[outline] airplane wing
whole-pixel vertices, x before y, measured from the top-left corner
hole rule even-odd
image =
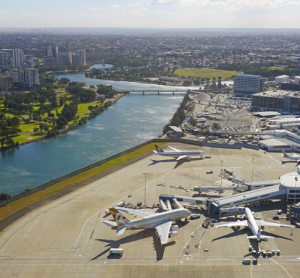
[[[130,209],[121,207],[117,207],[114,209],[116,209],[123,212],[128,213],[135,216],[144,218],[145,217],[152,215],[153,215],[153,213],[144,211],[145,210],[140,210]]]
[[[172,221],[169,221],[162,224],[158,224],[160,225],[155,226],[155,228],[160,238],[161,245],[162,244],[166,244],[168,240],[169,233],[172,223]]]
[[[239,226],[248,226],[247,221],[248,220],[244,220],[242,221],[238,221],[232,222],[225,224],[217,226],[214,227],[218,228],[226,227]]]
[[[258,226],[269,226],[282,227],[289,228],[293,228],[295,227],[291,225],[287,225],[279,223],[267,222],[263,220],[257,220],[256,222]]]
[[[122,225],[118,227],[116,231],[117,232],[117,236],[119,236],[123,234],[126,229],[126,226],[124,225]]]
[[[167,147],[171,148],[173,151],[177,152],[181,152],[181,151],[173,147],[169,146]]]
[[[177,157],[176,161],[177,159],[177,161],[187,158],[187,155],[182,155],[178,157]]]

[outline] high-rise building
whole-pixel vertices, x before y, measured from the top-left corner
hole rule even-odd
[[[42,63],[44,66],[55,65],[56,63],[55,58],[51,57],[43,57],[42,59]]]
[[[26,88],[35,88],[40,84],[39,81],[39,76],[38,69],[29,68],[25,68],[27,69],[24,69],[24,73],[23,86]]]
[[[49,57],[55,58],[55,61],[57,65],[58,63],[59,56],[58,53],[58,46],[47,46],[46,49],[46,56]]]
[[[265,79],[263,78],[259,75],[237,75],[234,79],[234,96],[249,97],[251,97],[252,94],[264,91],[265,83]]]
[[[63,65],[68,66],[72,65],[72,53],[68,52],[70,53],[61,53],[59,54],[58,63],[59,65]]]
[[[13,78],[10,76],[1,75],[0,78],[0,85],[1,89],[5,91],[13,85]]]
[[[7,69],[11,67],[11,53],[6,51],[0,51],[0,67],[1,71],[3,69]]]
[[[22,50],[20,49],[13,49],[12,52],[12,66],[16,68],[20,68],[24,66],[24,54]]]
[[[6,72],[7,77],[8,76],[11,76],[13,79],[13,83],[17,84],[15,85],[20,85],[20,87],[23,83],[24,76],[23,69],[12,69],[14,70],[10,70]]]
[[[80,65],[86,65],[86,51],[85,49],[83,50],[78,50],[76,51],[76,55],[80,56]]]

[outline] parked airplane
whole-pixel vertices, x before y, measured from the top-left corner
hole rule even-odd
[[[294,226],[287,225],[270,222],[267,222],[263,220],[256,221],[253,216],[251,211],[249,208],[245,208],[244,212],[247,220],[231,222],[223,225],[216,226],[216,228],[228,227],[239,226],[244,226],[249,228],[253,234],[253,236],[249,236],[246,238],[251,239],[258,239],[256,240],[275,238],[270,236],[261,235],[261,230],[262,232],[261,226],[272,226],[290,228],[294,228]]]
[[[155,154],[156,155],[171,156],[175,158],[176,158],[177,161],[184,159],[191,159],[191,156],[196,155],[200,155],[201,157],[206,154],[205,153],[204,151],[181,151],[177,149],[170,146],[168,147],[170,148],[174,151],[172,152],[164,152],[159,146],[155,145],[156,151],[154,149],[153,151]]]
[[[173,237],[177,236],[178,225],[172,225],[173,221],[190,216],[191,212],[186,209],[182,208],[164,212],[160,213],[152,213],[141,210],[137,210],[119,207],[114,208],[109,209],[111,213],[114,218],[115,222],[107,220],[101,222],[114,229],[116,229],[117,235],[118,236],[122,235],[126,229],[130,230],[147,229],[151,229],[155,228],[158,235],[160,239],[161,245],[166,244],[168,240],[168,236]],[[130,220],[129,220],[118,211],[120,211],[131,214],[139,218]]]
[[[291,156],[286,154],[286,153],[283,149],[282,153],[283,151],[283,157],[288,158],[286,159],[294,160],[297,162],[297,166],[300,162],[300,156],[298,156],[293,153],[292,154]]]

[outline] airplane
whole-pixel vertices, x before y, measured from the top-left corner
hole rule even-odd
[[[291,156],[286,154],[286,153],[283,149],[282,153],[283,152],[282,156],[283,154],[283,158],[284,157],[291,160],[295,160],[297,162],[297,166],[300,162],[300,156],[298,156],[293,153]]]
[[[182,208],[177,209],[160,213],[154,213],[148,212],[141,210],[137,210],[119,207],[114,208],[109,209],[115,221],[104,220],[102,223],[116,230],[118,236],[122,235],[126,229],[128,230],[151,229],[155,228],[156,232],[160,239],[161,245],[166,244],[169,236],[172,238],[177,236],[178,225],[172,225],[173,221],[188,217],[192,214],[189,210]],[[118,211],[122,211],[138,217],[137,219],[129,220]]]
[[[156,151],[154,149],[153,151],[155,154],[156,155],[171,156],[175,158],[176,158],[177,161],[184,159],[186,159],[190,160],[192,155],[200,155],[201,157],[206,154],[205,153],[204,151],[181,151],[177,149],[170,146],[168,147],[170,148],[174,151],[172,152],[164,152],[159,146],[155,145]]]
[[[251,239],[257,239],[258,241],[262,239],[269,239],[274,238],[274,237],[262,235],[261,234],[262,231],[261,226],[273,226],[277,227],[294,228],[294,226],[281,224],[271,222],[267,222],[263,220],[256,221],[253,216],[252,212],[249,208],[245,208],[244,212],[247,220],[231,222],[223,225],[216,226],[216,228],[229,227],[240,226],[244,226],[249,228],[253,234],[252,236],[249,236],[246,238]]]

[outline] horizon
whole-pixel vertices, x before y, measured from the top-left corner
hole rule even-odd
[[[250,2],[246,0],[204,0],[200,1],[196,0],[128,0],[124,1],[118,0],[106,1],[86,0],[84,3],[78,0],[66,0],[62,1],[54,0],[50,3],[33,0],[22,1],[20,0],[2,2],[0,9],[0,25],[4,28],[80,28],[78,26],[89,28],[172,28],[197,28],[232,28],[236,28],[237,24],[241,28],[258,28],[293,29],[297,26],[300,26],[300,19],[298,9],[300,3],[293,0],[281,1],[283,0],[254,0]]]

